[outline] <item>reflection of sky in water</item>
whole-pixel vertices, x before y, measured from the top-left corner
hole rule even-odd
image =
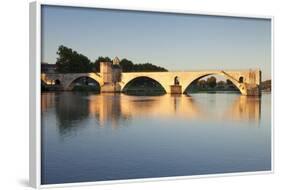
[[[270,95],[264,94],[261,98],[241,96],[237,94],[194,94],[190,97],[184,96],[174,96],[168,95],[152,97],[128,96],[121,94],[111,94],[95,95],[66,92],[64,93],[47,93],[42,95],[42,124],[43,144],[42,165],[43,183],[57,183],[91,181],[154,177],[177,176],[216,173],[269,170],[271,164],[270,139],[271,131],[270,110],[271,100]]]

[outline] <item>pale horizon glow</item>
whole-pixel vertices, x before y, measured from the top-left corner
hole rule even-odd
[[[42,62],[46,62],[50,64],[55,64],[57,56],[56,51],[60,45],[66,46],[88,57],[91,61],[95,61],[99,56],[107,56],[111,58],[117,56],[121,59],[126,58],[136,63],[144,63],[148,62],[160,66],[164,67],[170,71],[175,70],[181,71],[194,70],[210,70],[253,69],[260,68],[262,72],[262,80],[271,79],[271,20],[269,19],[211,16],[184,14],[173,14],[135,11],[128,11],[101,9],[87,8],[80,8],[57,6],[42,6]]]

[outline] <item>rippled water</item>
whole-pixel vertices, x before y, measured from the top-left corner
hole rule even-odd
[[[42,180],[42,184],[64,183],[109,180],[145,178],[236,172],[263,171],[271,169],[271,94],[263,94],[261,98],[241,96],[237,94],[193,94],[189,97],[184,95],[178,96],[167,95],[161,96],[129,96],[122,94],[98,94],[66,92],[58,93],[42,93]]]

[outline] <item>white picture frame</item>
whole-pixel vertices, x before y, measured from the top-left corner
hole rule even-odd
[[[30,89],[29,103],[30,101],[29,136],[29,175],[30,185],[35,188],[55,187],[78,186],[86,185],[109,184],[135,182],[152,181],[167,180],[188,179],[197,178],[244,175],[261,174],[271,174],[274,170],[274,127],[273,118],[274,114],[273,110],[274,100],[273,93],[274,95],[274,79],[272,83],[272,91],[271,98],[272,96],[271,109],[272,112],[271,117],[272,124],[271,137],[271,159],[272,167],[271,171],[234,173],[222,174],[212,174],[191,176],[171,177],[152,178],[140,179],[117,180],[111,181],[90,182],[70,183],[63,184],[43,185],[41,183],[41,101],[40,96],[41,90],[40,81],[41,67],[40,69],[41,55],[41,7],[44,5],[67,6],[76,7],[95,8],[110,9],[125,10],[146,11],[150,12],[173,13],[194,14],[214,16],[227,16],[232,17],[255,18],[263,18],[271,20],[271,72],[273,76],[273,70],[274,62],[273,64],[274,50],[274,36],[273,32],[274,24],[274,16],[248,15],[232,14],[222,13],[198,12],[175,10],[163,10],[142,8],[109,6],[100,6],[94,3],[82,3],[78,1],[74,2],[70,2],[64,1],[65,2],[51,1],[36,1],[30,3],[30,30],[29,34],[30,44],[30,77],[29,81]]]

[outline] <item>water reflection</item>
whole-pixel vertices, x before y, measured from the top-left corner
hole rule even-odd
[[[132,118],[145,117],[168,118],[176,118],[188,120],[198,119],[203,120],[223,120],[254,121],[259,122],[261,113],[261,98],[242,96],[236,94],[228,95],[223,95],[231,97],[226,100],[221,101],[220,95],[215,95],[206,102],[205,98],[198,95],[191,97],[183,95],[174,96],[170,95],[148,97],[140,96],[129,96],[122,94],[105,94],[99,95],[87,93],[61,92],[63,93],[46,93],[42,94],[42,114],[49,109],[55,109],[57,120],[59,123],[59,130],[61,134],[74,130],[79,127],[84,127],[81,124],[84,120],[94,118],[95,122],[91,125],[102,127],[109,125],[113,128],[119,127],[125,125],[120,125],[120,121],[124,122],[128,121]],[[227,104],[223,106],[222,102],[227,102]]]
[[[261,98],[257,97],[251,97],[243,96],[239,96],[234,102],[226,114],[227,117],[236,120],[244,120],[255,121],[259,122],[260,121],[261,113]]]
[[[55,95],[57,94],[54,93],[42,93],[41,96],[41,113],[43,114],[48,111],[48,109],[52,108],[53,106],[54,108],[55,102],[54,104],[55,99]]]
[[[71,131],[75,131],[78,128],[82,127],[81,122],[87,118],[88,118],[89,114],[90,114],[88,108],[89,102],[86,97],[89,95],[86,93],[60,93],[55,96],[55,111],[57,120],[59,124],[59,130],[60,134],[65,134]],[[78,126],[77,123],[81,123]]]
[[[106,124],[110,124],[113,128],[117,127],[120,121],[124,121],[129,119],[130,115],[122,112],[122,106],[120,106],[124,103],[122,101],[122,97],[118,94],[105,94],[101,95],[91,95],[87,97],[88,102],[88,106],[87,108],[89,112],[90,115],[96,118],[100,127],[102,127],[106,125]]]
[[[122,107],[121,109],[123,114],[126,114],[135,117],[147,116],[154,117],[180,117],[188,119],[196,118],[202,115],[200,109],[193,98],[184,95],[180,96],[176,96],[164,95],[165,96],[153,97],[142,97],[134,96],[130,97],[126,96],[122,96]]]

